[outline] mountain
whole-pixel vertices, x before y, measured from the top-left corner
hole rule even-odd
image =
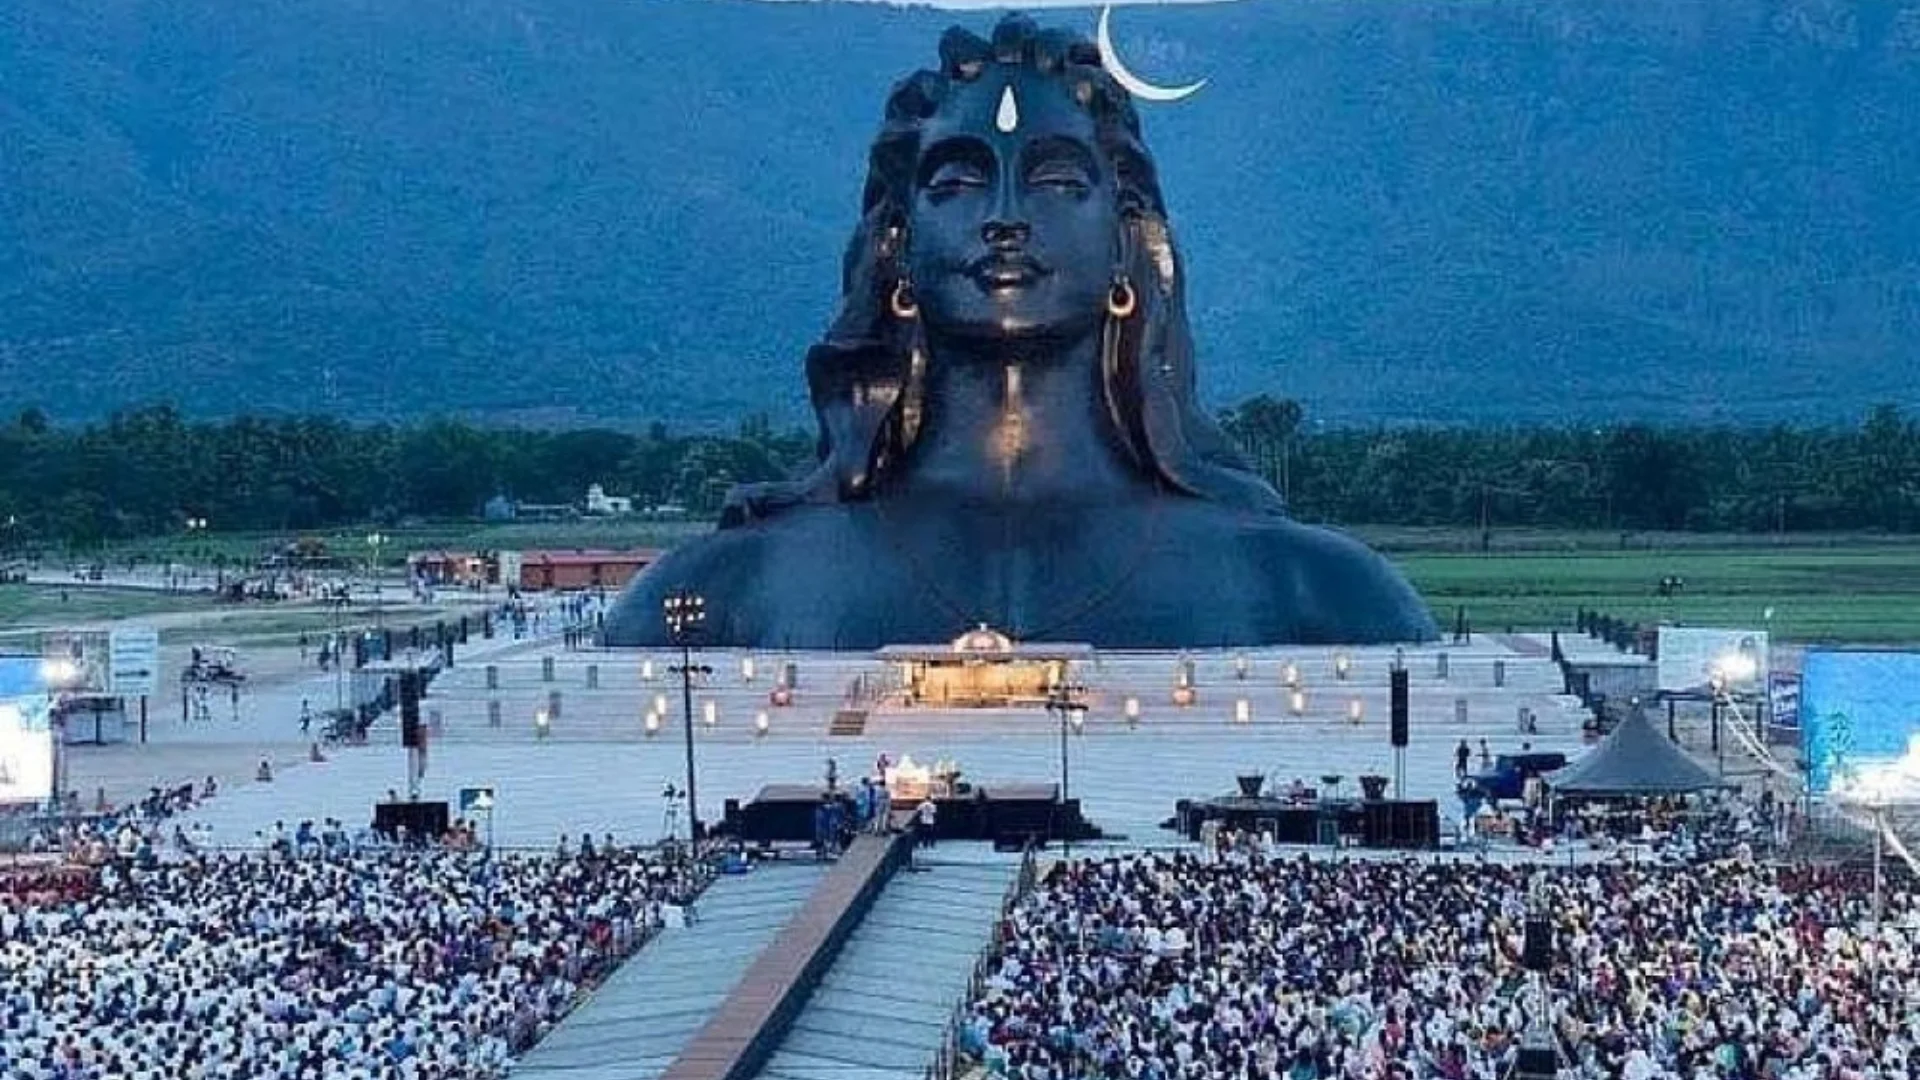
[[[0,11],[0,409],[33,403],[70,417],[163,398],[199,414],[311,409],[359,417],[448,412],[572,420],[726,422],[751,409],[804,418],[801,357],[830,314],[868,146],[892,80],[933,61],[938,33],[956,20],[984,31],[995,15],[859,4],[765,4],[734,0],[13,0]],[[1298,397],[1322,421],[1854,420],[1877,399],[1914,404],[1920,324],[1920,3],[1889,0],[1317,0],[1117,8],[1117,44],[1137,71],[1162,81],[1212,80],[1185,104],[1141,106],[1188,263],[1205,396],[1219,404],[1261,391]],[[1093,26],[1092,10],[1048,11],[1041,20]]]

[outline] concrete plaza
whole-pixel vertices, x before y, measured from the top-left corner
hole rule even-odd
[[[1411,718],[1404,798],[1441,799],[1443,822],[1454,816],[1454,749],[1463,738],[1478,755],[1482,739],[1494,753],[1521,747],[1578,751],[1584,711],[1561,690],[1560,673],[1532,641],[1480,636],[1470,642],[1395,649],[1284,648],[1166,653],[1104,653],[1072,674],[1090,693],[1084,726],[1065,740],[1071,794],[1117,843],[1175,843],[1175,834],[1160,829],[1177,799],[1230,792],[1237,774],[1262,771],[1277,785],[1338,774],[1350,793],[1361,773],[1394,774],[1388,738],[1388,671],[1397,658],[1411,673]],[[497,792],[494,841],[506,846],[546,846],[582,831],[640,843],[659,839],[667,826],[662,788],[685,783],[681,688],[665,653],[563,649],[553,643],[501,643],[471,650],[435,681],[422,707],[434,728],[422,798],[452,800],[461,786],[489,786]],[[727,799],[749,800],[764,784],[820,782],[831,757],[842,783],[855,783],[880,757],[953,762],[975,782],[1059,782],[1062,766],[1061,725],[1040,708],[926,710],[869,702],[859,734],[829,734],[832,720],[858,688],[886,682],[889,669],[865,653],[748,653],[714,650],[694,654],[713,670],[694,693],[697,788],[702,819],[717,821]],[[233,786],[198,813],[223,845],[245,845],[274,822],[334,817],[359,826],[389,791],[406,791],[406,756],[391,718],[376,726],[368,746],[330,749],[325,763],[287,763],[272,782]],[[156,732],[157,746],[189,745],[216,756],[224,743],[287,746],[288,704],[304,690],[297,684],[282,689],[272,709],[216,725]],[[1197,701],[1186,708],[1172,703],[1175,674],[1182,657],[1194,660]],[[788,662],[797,667],[796,694],[790,707],[769,704],[775,674]],[[1283,672],[1296,667],[1305,708],[1296,715]],[[1522,734],[1516,720],[1524,707],[1536,716],[1535,732]],[[660,704],[666,719],[650,732],[642,718]],[[1140,702],[1137,724],[1124,716],[1128,697]]]

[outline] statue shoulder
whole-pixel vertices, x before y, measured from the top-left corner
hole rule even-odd
[[[1288,521],[1256,532],[1255,556],[1272,591],[1269,601],[1292,613],[1299,640],[1361,644],[1424,641],[1437,636],[1430,611],[1396,567],[1362,542],[1338,530]]]
[[[857,583],[874,568],[874,552],[844,505],[803,503],[775,516],[722,528],[681,544],[631,582],[609,615],[604,641],[614,646],[658,646],[667,643],[662,601],[677,590],[686,589],[703,596],[707,613],[706,637],[711,644],[750,645],[786,637],[795,627],[819,621],[831,623],[843,615],[838,606],[858,592]]]
[[[734,620],[742,616],[740,600],[756,593],[764,539],[759,529],[737,528],[714,531],[681,543],[644,570],[626,588],[609,613],[603,636],[605,643],[614,646],[661,646],[669,643],[663,615],[665,598],[683,589],[702,596],[710,613],[727,612]],[[717,626],[707,628],[710,635],[725,629]]]

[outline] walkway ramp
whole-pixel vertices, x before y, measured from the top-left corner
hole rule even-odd
[[[764,1080],[905,1080],[921,1076],[940,1048],[954,1006],[966,992],[975,963],[988,943],[1004,897],[1019,870],[1017,857],[993,862],[938,862],[938,849],[920,854],[923,870],[898,872],[848,940],[759,1076]]]
[[[721,876],[698,901],[696,922],[691,927],[666,929],[631,958],[585,1003],[568,1016],[511,1071],[516,1080],[656,1080],[732,992],[752,962],[803,907],[826,872],[824,864],[769,864],[741,876]]]

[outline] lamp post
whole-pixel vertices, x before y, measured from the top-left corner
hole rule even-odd
[[[1059,807],[1064,811],[1070,797],[1069,726],[1077,732],[1082,728],[1087,705],[1077,697],[1077,688],[1062,682],[1050,687],[1046,703],[1046,710],[1058,717],[1060,734],[1060,792]],[[1071,822],[1061,832],[1064,857],[1071,859]]]
[[[185,520],[184,525],[189,538],[187,546],[187,553],[189,558],[193,556],[197,550],[200,542],[199,537],[208,529],[208,520],[203,516],[191,516]]]
[[[370,550],[368,572],[373,591],[373,610],[375,627],[382,625],[381,590],[378,574],[379,564],[379,550],[390,538],[377,530],[368,534],[366,540]]]
[[[1886,823],[1886,798],[1884,790],[1876,790],[1873,805],[1873,823],[1874,833],[1872,897],[1873,969],[1877,975],[1880,965],[1884,919],[1884,897],[1885,893],[1884,858]]]
[[[707,665],[693,665],[690,655],[694,640],[704,627],[705,617],[704,597],[682,588],[663,599],[664,618],[671,637],[682,653],[681,663],[669,669],[681,676],[683,692],[683,710],[686,768],[686,790],[691,841],[696,846],[702,832],[697,806],[692,687],[694,674],[711,675],[712,669]]]

